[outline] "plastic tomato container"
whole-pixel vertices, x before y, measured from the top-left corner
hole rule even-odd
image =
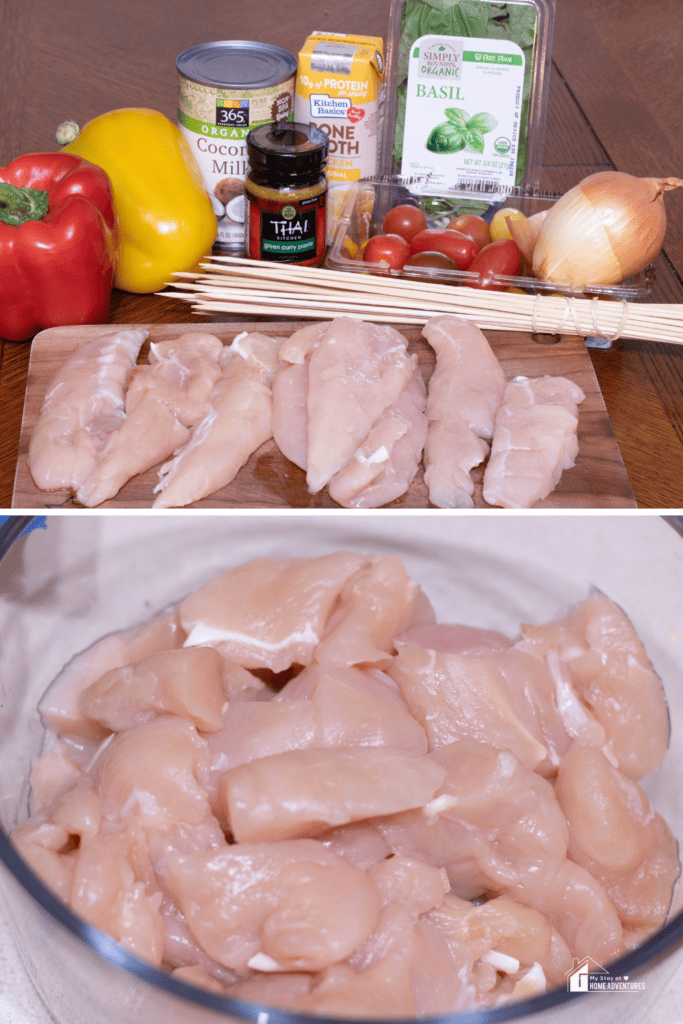
[[[393,271],[379,263],[365,262],[362,258],[363,247],[371,236],[382,233],[384,216],[395,206],[406,203],[422,207],[430,227],[445,227],[450,221],[463,214],[474,213],[490,222],[497,211],[504,208],[514,208],[529,216],[552,207],[561,195],[522,187],[514,187],[503,193],[485,186],[473,186],[448,194],[432,192],[428,178],[421,177],[409,178],[390,175],[365,179],[355,184],[351,189],[325,264],[328,269],[356,273],[371,273],[458,285],[476,285],[478,275],[469,271],[408,267]],[[543,281],[533,277],[493,275],[493,280],[503,288],[515,287],[530,293],[571,295],[633,301],[649,296],[655,277],[654,267],[649,266],[641,273],[617,285],[595,285],[579,290],[568,283]]]
[[[683,537],[663,518],[643,515],[571,516],[408,516],[343,514],[313,518],[307,513],[290,516],[216,515],[47,517],[48,527],[21,536],[31,517],[11,517],[0,529],[0,640],[3,648],[0,681],[0,860],[0,901],[31,979],[57,1024],[225,1024],[229,1021],[254,1021],[258,1024],[302,1024],[321,1019],[222,997],[181,982],[135,958],[109,937],[78,918],[37,879],[6,836],[27,815],[29,766],[42,749],[45,733],[35,706],[62,665],[101,636],[145,621],[217,574],[257,556],[312,556],[339,550],[398,554],[431,600],[438,618],[517,634],[520,622],[548,621],[599,588],[627,612],[664,686],[671,714],[672,740],[662,768],[642,783],[681,845],[683,841],[683,763],[679,755],[683,730],[683,593]],[[634,1024],[645,1020],[679,964],[683,950],[683,918],[680,882],[667,925],[638,949],[610,967],[613,975],[628,975],[638,990],[576,994],[561,988],[535,999],[499,1008],[430,1018],[436,1024],[477,1024],[532,1020],[537,1024]]]

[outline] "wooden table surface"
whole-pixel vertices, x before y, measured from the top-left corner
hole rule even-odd
[[[390,0],[345,0],[344,4],[315,5],[297,0],[263,0],[259,3],[227,4],[207,0],[195,6],[173,0],[67,0],[5,0],[0,7],[0,167],[22,153],[57,150],[54,132],[61,120],[73,119],[82,125],[96,115],[121,106],[153,107],[175,120],[177,89],[175,58],[185,47],[215,39],[251,39],[275,43],[296,54],[309,31],[360,31],[386,37]],[[557,0],[542,182],[544,188],[563,192],[594,171],[615,168],[638,176],[683,176],[683,94],[679,77],[683,54],[680,0],[648,0],[647,5],[614,0]],[[639,508],[683,508],[683,346],[623,340],[610,350],[589,350]],[[0,341],[0,507],[10,507],[31,345]],[[651,301],[683,303],[683,191],[666,195],[669,224],[663,252],[655,262],[657,281]],[[244,316],[207,318],[192,314],[188,305],[163,297],[114,292],[110,323],[200,323],[250,319]]]

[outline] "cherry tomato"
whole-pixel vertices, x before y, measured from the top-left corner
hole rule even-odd
[[[519,273],[521,258],[519,249],[513,240],[498,240],[484,247],[473,260],[468,269],[480,275],[480,280],[466,282],[472,287],[494,290],[504,290],[506,285],[493,282],[493,275],[515,276]]]
[[[427,223],[424,213],[418,208],[412,205],[406,204],[394,207],[385,216],[383,224],[383,231],[388,234],[397,234],[409,242],[419,232],[427,228]]]
[[[480,249],[491,242],[491,236],[488,223],[482,217],[472,214],[465,214],[453,220],[447,225],[447,229],[459,231],[472,239]]]
[[[406,262],[405,266],[412,266],[433,268],[449,270],[457,270],[455,263],[447,256],[443,253],[436,251],[427,251],[412,254]]]
[[[410,244],[411,253],[426,251],[436,251],[444,253],[453,261],[458,269],[463,270],[468,269],[473,259],[479,251],[478,247],[472,239],[459,232],[447,229],[429,228],[415,235]]]
[[[401,269],[410,254],[410,246],[402,237],[396,234],[384,234],[372,236],[363,250],[363,261],[373,263],[383,263],[394,269]]]

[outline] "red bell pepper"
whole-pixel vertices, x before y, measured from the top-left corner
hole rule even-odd
[[[28,340],[40,329],[57,326],[104,322],[108,318],[116,259],[116,221],[113,207],[111,183],[105,171],[83,159],[64,153],[40,153],[21,156],[0,170],[0,337],[12,341]]]

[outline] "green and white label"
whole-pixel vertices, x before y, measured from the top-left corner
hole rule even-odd
[[[450,36],[427,35],[417,39],[410,49],[406,112],[401,170],[403,176],[430,174],[430,187],[449,189],[470,182],[497,185],[515,185],[525,64],[524,54],[518,45],[506,40],[462,38]]]

